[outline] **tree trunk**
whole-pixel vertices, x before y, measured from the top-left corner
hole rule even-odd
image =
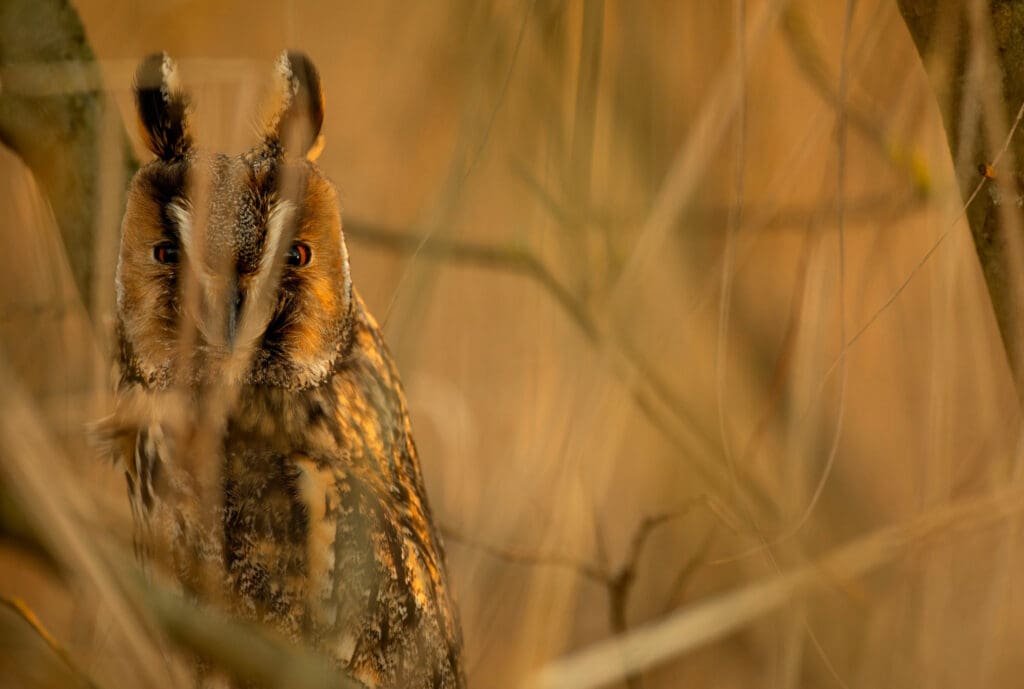
[[[1024,99],[1024,0],[898,0],[898,6],[926,69],[939,104],[961,194],[965,203],[974,198],[967,210],[967,218],[994,311],[1019,400],[1024,401],[1024,335],[1021,314],[1024,303],[1021,274],[1024,267],[1020,213],[1023,176],[1019,166],[1024,159],[1024,137],[1018,134],[1011,138],[1009,147],[1002,153],[1009,136],[1015,129]]]

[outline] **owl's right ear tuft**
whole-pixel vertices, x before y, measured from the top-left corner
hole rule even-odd
[[[181,88],[178,77],[176,63],[165,53],[158,53],[147,56],[136,70],[134,89],[140,126],[147,147],[162,160],[170,162],[184,158],[192,146],[192,139],[189,127],[190,104],[188,96]]]
[[[319,74],[309,57],[299,51],[285,51],[278,57],[273,74],[273,87],[264,108],[263,127],[263,137],[266,145],[277,148],[288,156],[315,160],[324,145],[321,132],[324,116],[324,98]]]

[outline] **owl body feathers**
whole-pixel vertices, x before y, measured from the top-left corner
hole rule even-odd
[[[242,615],[251,615],[323,647],[365,681],[378,686],[457,686],[458,663],[450,653],[459,646],[458,629],[444,576],[439,543],[427,505],[400,384],[374,323],[358,302],[358,316],[351,349],[325,384],[297,391],[255,387],[247,391],[226,433],[224,480],[225,565]],[[283,406],[288,414],[274,413]]]
[[[317,74],[305,57],[287,52],[277,64],[284,111],[274,114],[260,144],[242,156],[203,156],[192,150],[187,121],[188,106],[167,56],[153,56],[140,67],[137,90],[142,124],[157,159],[141,169],[132,182],[123,226],[117,283],[119,371],[114,450],[124,464],[142,551],[165,565],[188,593],[209,592],[209,572],[216,572],[217,599],[238,616],[270,626],[294,640],[317,646],[353,677],[372,687],[464,687],[459,623],[447,583],[442,543],[432,520],[400,379],[377,325],[351,284],[336,193],[307,153],[318,145],[322,105]],[[216,462],[216,504],[207,507],[196,462]],[[223,417],[212,425],[213,451],[196,454],[195,433],[214,411]]]

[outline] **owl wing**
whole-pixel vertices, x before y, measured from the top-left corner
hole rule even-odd
[[[333,380],[335,436],[340,440],[343,456],[303,465],[298,485],[310,518],[309,587],[319,598],[310,609],[319,628],[320,644],[369,686],[464,687],[460,656],[462,643],[455,607],[448,591],[443,549],[430,512],[399,376],[375,323],[360,303],[352,354]]]
[[[297,492],[306,509],[308,615],[316,643],[368,686],[460,687],[457,629],[434,545],[424,541],[396,503],[396,493],[381,486],[377,478],[347,466],[304,459],[296,463],[300,473],[296,483]]]
[[[410,520],[400,493],[385,486],[373,470],[331,455],[308,452],[279,453],[241,442],[233,444],[226,469],[224,539],[226,563],[236,614],[273,627],[295,641],[305,640],[324,651],[355,677],[370,687],[459,687],[457,630],[435,545],[423,539],[419,528]]]

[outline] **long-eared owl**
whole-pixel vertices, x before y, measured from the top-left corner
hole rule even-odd
[[[135,94],[142,134],[155,159],[141,167],[129,185],[116,278],[117,407],[106,428],[125,470],[140,550],[172,575],[187,592],[323,651],[348,675],[371,687],[462,687],[461,633],[447,582],[442,544],[429,509],[401,383],[378,327],[352,285],[337,194],[314,161],[322,146],[323,101],[319,76],[307,56],[287,51],[276,62],[271,100],[255,147],[238,156],[202,152],[191,135],[189,98],[179,83],[175,64],[163,53],[144,59],[136,75]]]

